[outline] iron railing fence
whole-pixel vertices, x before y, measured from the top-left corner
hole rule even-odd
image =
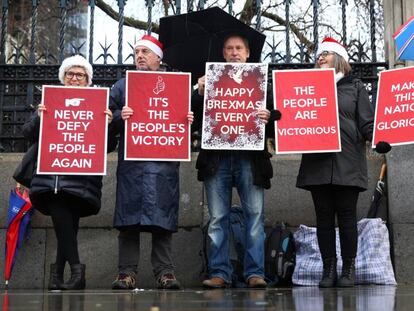
[[[59,84],[57,79],[59,64],[65,57],[75,54],[83,54],[94,66],[94,85],[110,86],[117,80],[125,75],[125,70],[134,69],[134,64],[125,64],[133,59],[133,44],[124,44],[124,28],[131,23],[125,15],[127,0],[117,0],[114,8],[106,12],[117,20],[118,29],[104,29],[109,33],[116,32],[117,42],[116,56],[110,42],[96,42],[95,38],[102,29],[97,29],[96,14],[97,7],[102,6],[103,0],[0,0],[1,6],[0,59],[0,152],[17,152],[26,151],[27,145],[21,133],[21,128],[33,109],[40,103],[42,84]],[[264,61],[269,62],[269,72],[274,69],[313,68],[314,53],[317,49],[318,40],[326,34],[326,0],[310,0],[298,1],[290,0],[276,1],[284,14],[280,15],[271,14],[267,11],[263,0],[252,1],[252,27],[265,31],[269,20],[276,22],[283,35],[268,37],[262,57]],[[386,63],[378,62],[379,40],[382,18],[381,0],[366,0],[366,20],[360,22],[368,25],[364,40],[359,34],[349,32],[351,20],[356,19],[350,7],[351,0],[328,0],[334,3],[334,10],[339,16],[331,17],[331,21],[340,21],[340,27],[331,34],[340,39],[347,47],[353,67],[353,74],[364,81],[375,99],[377,80],[377,73],[387,67]],[[206,8],[216,2],[207,0],[171,0],[168,14],[178,14]],[[137,26],[147,33],[158,32],[157,18],[155,6],[166,1],[145,0],[146,20]],[[20,12],[26,12],[26,28],[20,26],[19,31],[10,28],[13,16],[8,15],[17,5],[22,6]],[[297,10],[298,5],[306,7],[308,22],[300,26],[298,20],[293,21],[293,11]],[[53,8],[56,23],[47,27],[40,25],[43,21],[42,14],[49,14]],[[222,0],[224,9],[234,15],[235,4],[234,0]],[[128,0],[129,5],[143,2],[139,0]],[[51,38],[45,38],[45,33],[50,34]]]

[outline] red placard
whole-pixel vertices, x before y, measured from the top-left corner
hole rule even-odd
[[[265,125],[257,116],[256,112],[258,108],[266,108],[267,76],[267,64],[255,63],[206,63],[206,77],[204,103],[204,110],[202,134],[202,149],[209,149],[252,150],[263,150],[264,146],[265,132]]]
[[[43,86],[42,101],[46,108],[41,117],[37,174],[79,175],[105,175],[106,173],[107,116],[104,111],[108,106],[109,88],[77,87],[54,86]]]
[[[127,71],[126,83],[127,87],[126,98],[126,105],[132,108],[134,112],[132,116],[126,120],[125,133],[125,160],[177,161],[190,161],[190,125],[187,119],[187,115],[190,110],[190,104],[191,74],[186,73]]]
[[[393,145],[399,145],[410,144],[414,142],[414,67],[405,68],[390,70],[380,72],[377,96],[376,110],[375,115],[375,124],[372,143],[374,149],[376,144],[380,141],[385,141]]]
[[[276,154],[306,153],[339,152],[341,148],[338,111],[337,102],[336,85],[334,75],[334,69],[310,69],[308,70],[285,70],[281,71],[277,70],[273,71],[274,99],[274,107],[282,113],[282,118],[275,123]]]

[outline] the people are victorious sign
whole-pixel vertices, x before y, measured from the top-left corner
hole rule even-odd
[[[46,108],[41,117],[37,174],[79,175],[106,175],[106,170],[107,116],[104,112],[108,105],[109,88],[48,86],[43,86],[42,101]]]
[[[380,141],[385,141],[393,145],[413,144],[414,140],[414,67],[408,67],[380,72],[376,109],[375,124],[372,144],[374,149],[376,143]]]
[[[256,63],[206,63],[206,75],[204,105],[203,127],[202,132],[202,149],[209,149],[252,150],[263,150],[264,146],[265,132],[265,125],[258,117],[256,113],[257,109],[266,107],[267,77],[267,65]]]
[[[191,75],[187,73],[153,72],[134,71],[127,71],[127,80],[126,106],[130,107],[135,113],[125,122],[125,160],[177,161],[190,161],[190,125],[187,119],[187,115],[190,110],[190,103]]]
[[[276,154],[302,153],[341,152],[339,121],[337,104],[336,85],[334,77],[334,69],[312,69],[310,70],[293,70],[273,71],[274,103],[275,108],[281,112],[282,116],[281,120],[277,121],[275,126],[276,136]]]

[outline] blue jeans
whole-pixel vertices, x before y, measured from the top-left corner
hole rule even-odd
[[[244,276],[247,281],[252,276],[264,277],[264,241],[265,237],[264,228],[264,190],[262,187],[253,185],[253,181],[250,156],[236,151],[222,157],[219,164],[216,174],[205,179],[205,183],[210,219],[208,234],[210,239],[209,256],[209,269],[210,277],[220,277],[230,284],[231,280],[232,268],[229,255],[229,235],[230,225],[229,218],[232,199],[232,187],[235,186],[239,195],[244,214],[246,228],[244,266]]]

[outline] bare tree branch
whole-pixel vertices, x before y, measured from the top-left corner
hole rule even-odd
[[[112,7],[106,3],[105,2],[104,0],[97,0],[96,2],[96,6],[98,7],[105,13],[110,17],[116,21],[119,21],[119,13],[112,9]],[[129,17],[124,16],[124,25],[139,29],[145,30],[148,29],[148,23],[143,21],[142,21]],[[159,25],[155,23],[152,23],[152,32],[157,33],[159,32]]]
[[[294,33],[301,43],[305,45],[311,51],[315,50],[314,49],[314,44],[300,31],[298,27],[291,23],[289,23],[290,30]],[[276,22],[280,25],[285,26],[287,25],[286,20],[275,14],[273,14],[268,12],[264,12],[263,11],[262,16],[270,19]]]

